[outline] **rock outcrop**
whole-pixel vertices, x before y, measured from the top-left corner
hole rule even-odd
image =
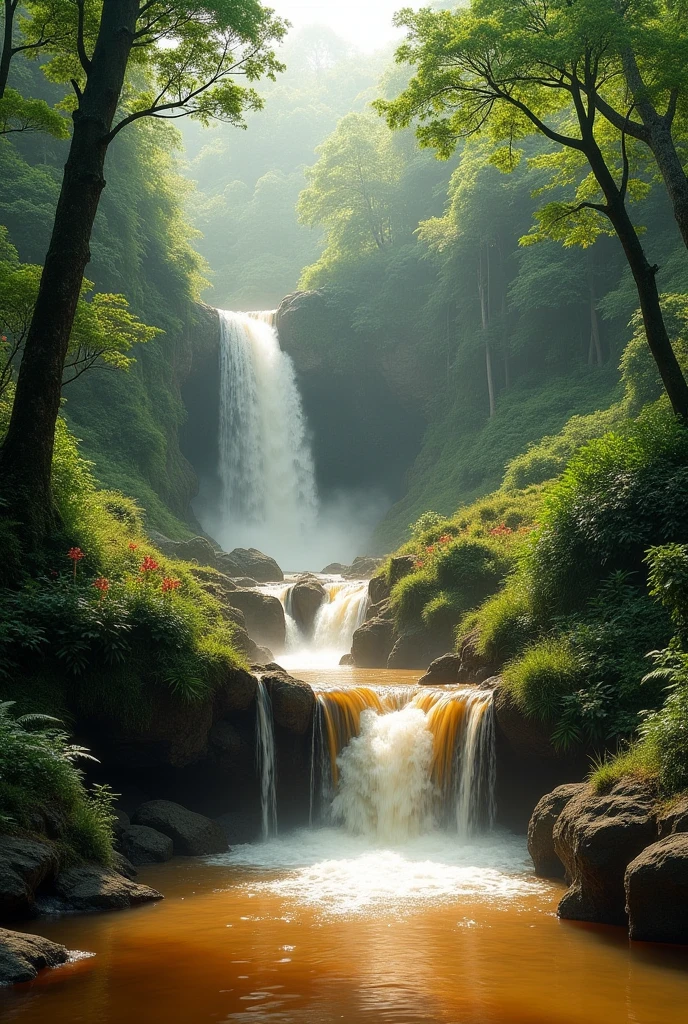
[[[515,754],[519,756],[552,759],[558,758],[558,754],[551,740],[551,731],[545,724],[534,718],[526,716],[520,709],[510,694],[503,685],[498,685],[495,690],[495,700],[494,704],[497,729],[504,737]]]
[[[546,795],[539,801],[534,810],[528,826],[528,849],[534,865],[536,875],[546,878],[563,878],[565,873],[564,865],[557,855],[554,842],[554,829],[562,811],[572,798],[580,794],[586,787],[586,783],[573,783],[560,786]]]
[[[172,840],[175,855],[202,856],[224,853],[228,848],[227,838],[222,828],[210,819],[169,800],[154,800],[143,804],[132,814],[132,823],[158,831]]]
[[[422,685],[428,685],[455,684],[459,682],[459,674],[461,666],[461,660],[459,655],[451,653],[442,656],[433,661],[428,668],[425,674],[418,682]]]
[[[326,597],[326,593],[322,585],[315,580],[299,580],[292,588],[290,594],[290,607],[291,613],[301,632],[308,637],[312,632],[317,614]]]
[[[279,651],[283,650],[286,638],[286,625],[283,607],[280,601],[275,597],[257,590],[238,590],[230,595],[228,600],[232,607],[237,608],[242,611],[245,617],[246,627],[250,636],[257,644],[267,646],[272,650]]]
[[[628,865],[625,876],[625,886],[630,938],[634,940],[688,944],[688,833],[674,833],[647,847]]]
[[[173,842],[170,837],[152,828],[142,825],[129,825],[122,828],[118,840],[119,848],[126,858],[135,866],[142,866],[157,863],[162,863],[171,859],[173,855]]]
[[[216,560],[216,567],[231,577],[236,578],[246,577],[259,583],[283,582],[284,574],[275,560],[269,556],[254,548],[245,549],[237,548],[228,553],[218,553]]]
[[[97,865],[86,865],[72,868],[61,873],[56,880],[52,895],[56,898],[59,911],[70,913],[86,913],[99,911],[122,910],[145,903],[163,899],[162,895],[150,887],[136,883],[118,873]]]
[[[663,809],[658,819],[658,831],[660,838],[677,833],[688,833],[688,796],[684,795],[671,803],[668,808]]]
[[[442,650],[444,644],[435,640],[432,635],[424,631],[414,631],[412,632],[405,632],[395,636],[395,640],[387,661],[387,668],[391,669],[410,670],[414,669],[421,670]]]
[[[354,632],[351,652],[355,666],[362,668],[385,668],[394,645],[394,625],[391,620],[380,618],[375,618],[365,622]]]
[[[558,913],[562,918],[610,924],[626,924],[624,880],[627,866],[658,836],[653,794],[642,784],[631,780],[624,780],[613,787],[609,793],[599,794],[589,784],[565,805],[554,828],[554,848],[557,856],[562,862],[571,885],[559,904]]]
[[[41,969],[58,967],[69,959],[69,952],[65,947],[40,936],[0,928],[0,986],[7,986],[34,980]]]
[[[30,839],[6,835],[0,837],[0,920],[11,920],[29,915],[34,909],[36,893],[40,886],[55,877],[58,867],[58,858],[56,849],[50,844]]]
[[[261,677],[271,699],[274,724],[298,736],[305,736],[311,725],[315,708],[315,696],[311,687],[306,683],[292,677],[278,665],[273,664],[267,666]]]

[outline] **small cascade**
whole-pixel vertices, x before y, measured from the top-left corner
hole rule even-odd
[[[256,731],[256,760],[261,790],[262,835],[265,840],[277,834],[276,764],[276,755],[272,706],[270,696],[263,681],[259,678],[257,692]]]
[[[369,602],[368,581],[329,580],[322,581],[326,596],[317,613],[311,635],[306,637],[301,631],[293,615],[292,602],[293,583],[278,587],[273,587],[268,590],[281,601],[285,612],[287,665],[294,660],[300,668],[321,668],[337,666],[342,656],[350,651],[354,632],[364,622]]]
[[[496,766],[492,693],[472,687],[437,688],[398,687],[324,689],[316,692],[317,706],[311,775],[311,817],[343,822],[350,830],[387,839],[402,839],[427,829],[430,822],[456,830],[463,837],[494,825],[496,811],[495,796]]]

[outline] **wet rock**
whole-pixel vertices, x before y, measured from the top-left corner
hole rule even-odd
[[[304,735],[310,727],[315,709],[315,696],[311,687],[306,683],[292,677],[277,665],[272,664],[267,666],[262,678],[271,700],[274,724],[298,735]]]
[[[370,578],[375,573],[382,563],[384,559],[370,556],[357,556],[349,567],[344,567],[341,574],[346,579],[357,580]]]
[[[354,660],[353,655],[350,653],[342,656],[339,663],[340,666],[354,666]]]
[[[390,598],[391,588],[385,576],[373,576],[369,582],[369,597],[371,605],[375,606]]]
[[[387,668],[406,670],[416,669],[421,670],[425,668],[430,660],[437,654],[437,645],[432,637],[424,631],[405,632],[397,637],[387,662]]]
[[[569,801],[561,812],[554,829],[554,846],[556,854],[562,862],[571,885],[559,904],[558,913],[562,918],[612,924],[624,924],[626,920],[624,878],[627,866],[647,846],[655,841],[657,832],[653,794],[640,783],[627,780],[616,784],[608,794],[598,794],[589,784]]]
[[[644,849],[628,866],[625,877],[625,886],[630,938],[634,940],[688,944],[688,833],[676,833],[669,835]]]
[[[461,659],[458,654],[449,653],[433,661],[428,668],[426,674],[418,681],[422,685],[454,684],[459,682],[459,673],[461,665]]]
[[[127,857],[125,857],[121,852],[115,851],[112,865],[114,870],[125,877],[132,880],[136,878],[138,873],[136,868]]]
[[[215,703],[215,720],[223,718],[231,712],[248,710],[254,704],[257,688],[257,680],[255,675],[243,669],[234,669],[228,676],[224,686],[217,693]]]
[[[660,838],[673,834],[680,833],[688,833],[688,796],[683,796],[672,802],[670,806],[661,813],[658,820],[658,831]]]
[[[321,570],[321,575],[341,575],[344,570],[349,568],[341,563],[331,563]]]
[[[233,578],[247,577],[259,583],[282,582],[285,576],[275,560],[254,548],[247,549],[237,548],[227,554],[223,553],[217,556],[216,564],[218,568]]]
[[[239,771],[253,764],[254,756],[254,746],[248,740],[230,721],[222,720],[214,725],[210,735],[210,753],[213,761],[226,771],[231,772]]]
[[[519,756],[555,759],[559,756],[551,740],[551,730],[543,723],[524,714],[504,686],[500,684],[495,689],[495,717],[497,728],[515,754]]]
[[[565,873],[564,867],[555,850],[553,834],[555,826],[563,809],[573,797],[582,792],[586,787],[586,783],[572,783],[562,785],[545,795],[535,807],[528,826],[528,849],[534,865],[536,875],[546,878],[563,878]]]
[[[0,986],[5,986],[32,981],[41,969],[58,967],[69,959],[69,952],[65,947],[40,936],[12,931],[0,927]]]
[[[136,883],[109,869],[94,865],[72,868],[60,874],[55,882],[54,893],[62,912],[86,913],[90,912],[125,909],[145,903],[162,899],[162,895],[150,887]]]
[[[171,801],[163,800],[154,800],[141,805],[132,816],[132,824],[143,825],[160,832],[172,840],[175,855],[204,856],[225,852],[228,846],[225,834],[214,821]]]
[[[286,636],[286,625],[283,607],[280,601],[275,597],[259,591],[249,590],[239,590],[230,595],[229,601],[232,606],[241,610],[245,617],[246,627],[250,636],[256,643],[279,651],[284,648]]]
[[[58,866],[58,858],[55,848],[49,844],[23,838],[2,835],[0,839],[0,920],[10,920],[31,914],[34,906],[36,891],[45,881],[55,876]]]
[[[173,842],[170,837],[152,828],[142,825],[130,825],[123,829],[119,839],[119,845],[122,852],[134,866],[140,866],[157,863],[163,863],[171,859],[173,855]]]
[[[257,581],[249,577],[240,577],[232,579],[232,582],[240,589],[248,589],[257,587],[259,585]]]
[[[257,646],[252,661],[256,666],[260,669],[270,663],[274,662],[274,654],[269,648],[261,646]]]
[[[316,581],[304,580],[296,583],[290,593],[290,603],[292,615],[302,633],[309,636],[312,632],[317,614],[326,597],[326,593],[322,585]]]
[[[362,668],[385,668],[394,644],[394,625],[391,620],[378,618],[369,620],[356,630],[353,636],[352,648],[351,652],[355,666]]]

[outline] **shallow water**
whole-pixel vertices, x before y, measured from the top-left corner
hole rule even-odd
[[[128,912],[40,922],[35,931],[96,956],[70,964],[0,997],[0,1016],[27,1024],[136,1024],[140,1021],[192,1024],[229,1021],[274,1024],[420,1024],[684,1024],[688,1002],[688,950],[629,944],[623,930],[559,922],[554,913],[561,888],[533,878],[522,839],[498,833],[467,843],[437,832],[395,848],[378,848],[332,828],[243,847],[207,862],[180,859],[141,873],[141,879],[165,892],[164,902]]]

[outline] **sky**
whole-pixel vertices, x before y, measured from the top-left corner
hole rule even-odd
[[[291,21],[295,29],[312,24],[324,24],[365,51],[371,51],[392,40],[400,38],[402,34],[392,26],[393,13],[405,6],[421,6],[410,0],[312,0],[305,2],[298,0],[266,0],[266,5],[271,7],[280,15]]]

